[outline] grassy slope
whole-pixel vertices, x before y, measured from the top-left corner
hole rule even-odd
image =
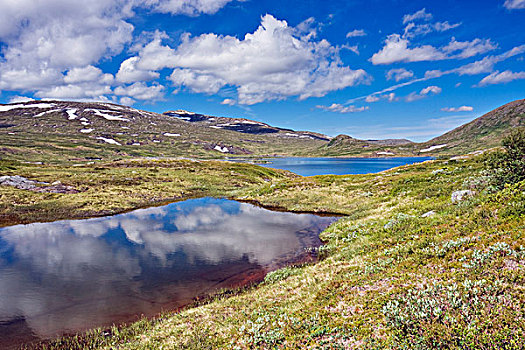
[[[254,165],[212,161],[168,160],[128,160],[124,161],[81,166],[55,166],[27,164],[14,161],[0,161],[0,175],[20,175],[33,180],[51,183],[59,181],[80,191],[74,194],[42,193],[5,186],[0,186],[0,226],[39,221],[50,221],[68,218],[79,218],[112,214],[144,206],[199,196],[232,196],[241,188],[245,188],[292,175],[287,172],[259,167]]]
[[[164,348],[212,349],[295,348],[344,349],[367,348],[460,348],[467,349],[522,348],[525,324],[525,293],[524,286],[525,256],[525,182],[495,194],[485,193],[480,163],[470,160],[458,162],[436,161],[402,167],[378,174],[354,176],[322,176],[307,178],[282,178],[241,190],[237,196],[295,210],[337,211],[349,214],[323,233],[327,243],[319,253],[326,258],[314,265],[280,270],[269,275],[267,283],[232,297],[218,297],[210,303],[175,314],[166,314],[155,320],[143,320],[130,326],[105,332],[96,329],[85,336],[67,339],[51,344],[50,348],[83,346],[97,348],[139,349]],[[453,190],[475,188],[477,195],[458,204],[451,204],[450,197]],[[420,215],[433,209],[437,214],[423,219]]]

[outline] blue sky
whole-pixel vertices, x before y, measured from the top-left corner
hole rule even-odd
[[[260,0],[92,0],[86,3],[67,0],[0,0],[0,102],[4,103],[35,99],[46,99],[110,101],[157,112],[179,109],[220,116],[245,117],[283,127],[321,132],[333,136],[343,133],[360,138],[408,138],[415,141],[424,141],[473,119],[505,103],[525,97],[525,0],[465,1],[369,1]]]

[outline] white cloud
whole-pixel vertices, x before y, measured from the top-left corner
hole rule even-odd
[[[441,88],[437,86],[429,86],[427,87],[422,89],[419,93],[413,92],[404,98],[407,102],[411,102],[422,99],[432,94],[438,94],[442,92]]]
[[[365,31],[362,29],[356,29],[352,31],[351,31],[346,34],[346,38],[357,37],[365,36],[367,35]]]
[[[24,96],[14,96],[9,99],[9,103],[20,103],[27,102],[35,100],[34,99]]]
[[[396,95],[395,93],[391,92],[391,93],[381,96],[389,101],[387,102],[393,102],[397,100]]]
[[[0,64],[0,74],[2,78],[0,89],[29,90],[62,83],[62,71],[85,67],[97,62],[102,58],[119,53],[132,37],[133,26],[124,20],[129,13],[124,1],[110,0],[112,1],[97,0],[73,3],[65,0],[26,0],[14,1],[0,0],[0,40],[6,44],[2,53],[4,58]],[[16,79],[23,75],[24,79]]]
[[[158,84],[154,84],[149,86],[142,82],[138,82],[128,86],[124,87],[120,86],[114,90],[115,95],[122,96],[130,97],[135,99],[144,100],[160,100],[163,98],[163,94],[164,86]]]
[[[393,79],[397,82],[401,80],[407,79],[413,77],[414,73],[411,71],[407,70],[403,68],[398,68],[400,69],[392,69],[387,72],[386,75],[387,80],[391,80]]]
[[[525,52],[525,44],[523,45],[517,46],[499,55],[486,57],[481,60],[452,69],[446,71],[436,70],[432,70],[425,72],[425,76],[422,78],[413,79],[409,81],[397,84],[372,93],[370,94],[350,99],[345,103],[349,104],[361,100],[375,99],[375,97],[386,92],[394,91],[401,88],[417,83],[440,77],[448,74],[471,75],[479,74],[485,72],[491,72],[495,64]]]
[[[426,8],[424,8],[412,14],[408,14],[404,15],[403,20],[403,24],[417,20],[421,20],[426,21],[431,20],[433,16],[429,13],[426,13]]]
[[[483,86],[497,84],[507,83],[514,80],[525,79],[525,71],[519,72],[514,72],[507,70],[502,72],[496,71],[489,75],[485,77],[479,82],[478,86]]]
[[[467,58],[479,54],[487,52],[498,47],[488,39],[481,39],[477,38],[471,41],[462,42],[456,41],[454,37],[447,46],[439,48],[429,45],[423,45],[412,48],[408,48],[410,43],[408,39],[400,36],[399,34],[391,34],[386,38],[384,47],[378,52],[373,55],[370,60],[374,65],[383,64],[389,64],[397,62],[408,62],[431,61],[450,59]]]
[[[525,9],[525,0],[506,0],[503,6],[510,10],[515,9]]]
[[[225,99],[220,103],[223,105],[235,105],[236,103],[237,102],[233,99],[225,98],[227,99]]]
[[[236,86],[239,104],[253,104],[269,100],[278,100],[297,95],[301,99],[324,96],[326,93],[363,83],[370,83],[371,77],[362,69],[353,70],[342,64],[338,54],[338,50],[325,40],[314,40],[314,36],[305,34],[304,27],[300,30],[289,26],[286,21],[278,20],[270,15],[265,15],[256,31],[245,35],[243,39],[230,36],[222,36],[214,34],[205,34],[195,37],[186,34],[182,36],[180,45],[175,49],[162,44],[163,35],[158,35],[154,40],[140,49],[136,63],[137,69],[154,71],[166,68],[174,68],[170,80],[178,87],[185,87],[195,92],[206,93],[215,93],[225,86]]]
[[[116,75],[116,79],[120,82],[126,83],[130,83],[142,81],[148,81],[159,78],[160,74],[156,72],[148,70],[141,70],[136,67],[136,63],[139,61],[139,57],[131,57],[121,63],[119,70]]]
[[[441,111],[450,112],[468,112],[473,111],[473,107],[471,106],[461,106],[459,107],[446,107],[441,109]]]
[[[371,103],[376,102],[380,100],[380,98],[374,95],[370,95],[366,97],[365,101],[369,103]]]
[[[133,99],[129,97],[121,97],[120,100],[120,104],[123,105],[128,106],[132,106],[136,101]]]
[[[137,8],[145,8],[155,12],[163,12],[173,14],[196,15],[202,13],[213,14],[232,0],[94,0],[86,1],[54,0],[0,0],[0,41],[4,45],[0,57],[0,90],[36,91],[39,96],[47,95],[90,98],[96,96],[79,92],[88,81],[94,82],[96,77],[102,77],[98,87],[90,86],[88,90],[99,92],[101,83],[110,84],[111,76],[105,75],[95,65],[102,59],[112,57],[122,52],[123,48],[131,43],[134,27],[129,21]],[[141,69],[128,69],[133,65],[134,61],[125,61],[119,72],[118,81],[126,83],[149,80],[158,78],[158,73]]]
[[[430,45],[424,45],[413,48],[408,48],[409,41],[403,38],[398,34],[390,34],[385,41],[385,46],[378,52],[373,55],[370,60],[374,65],[383,64],[389,64],[397,62],[408,62],[429,61],[442,60],[447,58],[445,54],[434,47]]]
[[[444,22],[439,22],[428,24],[430,23],[422,24],[416,24],[412,22],[407,24],[404,30],[403,38],[413,38],[419,35],[425,35],[435,31],[442,32],[453,29],[461,25],[461,23],[450,24],[447,20]]]
[[[234,0],[141,0],[145,5],[150,7],[157,12],[175,14],[183,14],[193,16],[197,15],[201,13],[208,14],[213,14],[229,3]]]
[[[35,94],[35,96],[45,99],[70,100],[70,99],[79,100],[104,101],[110,100],[105,95],[112,93],[110,86],[106,85],[101,85],[97,83],[85,83],[83,84],[72,84],[53,86],[39,90]]]
[[[347,106],[346,106],[339,104],[333,103],[333,104],[329,106],[317,105],[316,108],[321,109],[328,111],[340,113],[344,114],[345,113],[349,113],[362,112],[367,110],[370,108],[367,106],[357,107],[353,105]]]
[[[477,38],[471,41],[467,41],[463,42],[458,41],[453,37],[449,44],[442,48],[443,52],[450,54],[456,53],[452,58],[467,58],[493,50],[497,48],[496,44],[492,43],[490,39],[484,39],[484,40]]]
[[[110,74],[104,74],[101,69],[98,68],[91,65],[79,68],[74,68],[68,71],[64,78],[64,82],[68,84],[74,84],[88,82],[99,82],[105,84],[111,84],[113,81],[113,76]]]
[[[420,92],[420,94],[425,95],[427,95],[431,93],[434,94],[439,94],[442,90],[440,87],[436,86],[429,86],[425,88],[423,88]]]

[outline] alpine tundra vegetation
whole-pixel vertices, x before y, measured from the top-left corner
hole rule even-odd
[[[167,0],[0,0],[0,348],[13,349],[407,349],[516,350],[525,348],[525,29],[525,0],[464,1]],[[389,164],[380,169],[369,164]]]

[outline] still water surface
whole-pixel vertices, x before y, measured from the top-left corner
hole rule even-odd
[[[310,256],[306,248],[320,245],[318,234],[337,218],[271,211],[249,204],[220,199],[202,198],[127,213],[110,217],[13,226],[0,229],[0,348],[10,347],[24,342],[121,322],[134,320],[141,315],[150,316],[167,309],[173,309],[189,303],[197,296],[204,295],[220,288],[235,286],[262,279],[265,273],[295,261],[303,261]]]
[[[319,157],[285,157],[283,158],[262,158],[263,163],[258,164],[267,167],[288,170],[302,176],[326,175],[328,174],[337,175],[362,174],[375,173],[393,168],[399,166],[421,162],[432,159],[431,157],[404,157],[382,158],[341,158]]]

